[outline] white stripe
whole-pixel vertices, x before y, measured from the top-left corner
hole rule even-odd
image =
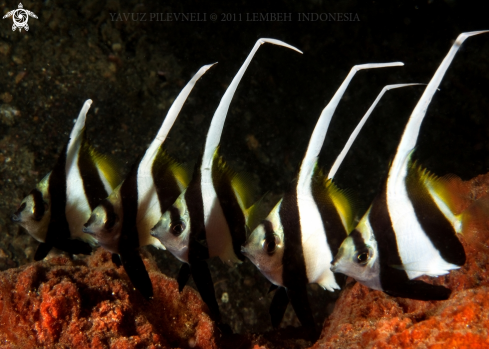
[[[152,175],[152,167],[160,146],[162,145],[181,110],[187,98],[198,80],[213,64],[202,66],[182,90],[175,100],[168,112],[166,117],[155,138],[149,146],[138,167],[137,181],[138,199],[137,226],[139,235],[140,245],[152,244],[159,248],[163,247],[157,240],[150,236],[150,230],[158,221],[161,215],[161,209]]]
[[[418,222],[414,208],[408,196],[405,181],[407,174],[407,166],[410,159],[409,156],[403,166],[404,170],[399,177],[395,178],[389,177],[387,183],[387,206],[388,210],[396,237],[397,246],[402,263],[406,270],[408,277],[412,279],[422,275],[436,276],[446,274],[450,270],[459,268],[458,266],[447,262],[441,257],[440,253],[435,247]]]
[[[341,289],[336,282],[333,272],[330,269],[333,256],[327,240],[326,234],[318,208],[312,196],[298,196],[298,203],[300,220],[301,234],[301,240],[306,269],[306,272],[309,283],[319,283],[322,287],[327,289],[332,292],[336,289]]]
[[[84,188],[78,165],[79,152],[81,147],[82,139],[82,135],[85,125],[86,115],[92,103],[92,100],[87,100],[84,104],[80,112],[76,122],[70,135],[70,139],[67,147],[65,168],[66,178],[66,203],[65,212],[70,229],[71,237],[81,238],[84,240],[93,240],[93,238],[87,234],[83,234],[82,229],[84,224],[89,218],[91,210]]]

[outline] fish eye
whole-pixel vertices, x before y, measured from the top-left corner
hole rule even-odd
[[[279,241],[278,242],[278,237],[275,235],[270,236],[266,237],[266,238],[263,245],[268,255],[273,255],[276,249],[276,247]]]
[[[366,265],[369,259],[370,255],[368,250],[363,250],[359,252],[358,252],[356,256],[356,262],[361,265]]]
[[[106,230],[109,230],[113,228],[115,224],[117,219],[117,215],[113,212],[110,211],[106,213],[106,218],[104,226]]]
[[[184,222],[180,221],[171,224],[171,231],[173,235],[178,236],[183,233],[184,229],[185,231],[185,226]]]

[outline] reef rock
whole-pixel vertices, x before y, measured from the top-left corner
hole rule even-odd
[[[423,277],[422,280],[435,284],[443,285],[453,290],[450,298],[445,301],[420,301],[391,297],[382,292],[369,289],[353,280],[346,286],[336,304],[334,311],[325,322],[320,340],[311,348],[437,348],[489,348],[489,184],[489,174],[476,177],[472,181],[463,182],[455,177],[453,181],[453,192],[458,196],[458,212],[467,212],[463,234],[460,238],[466,251],[467,261],[463,267],[438,278]]]
[[[154,299],[147,301],[132,286],[123,268],[118,268],[112,263],[110,254],[100,249],[90,257],[78,260],[71,260],[63,255],[15,269],[10,269],[0,273],[0,348],[163,348],[167,347],[216,348],[215,337],[216,327],[207,314],[207,308],[197,293],[187,286],[180,295],[176,281],[160,273],[150,256],[146,255],[144,261],[154,287]]]

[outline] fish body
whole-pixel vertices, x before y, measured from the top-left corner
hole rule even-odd
[[[164,152],[162,146],[185,101],[198,80],[212,65],[205,65],[193,77],[180,93],[172,105],[156,136],[141,159],[134,164],[128,175],[121,185],[95,208],[82,230],[87,236],[91,236],[103,247],[117,256],[113,256],[114,263],[123,265],[134,286],[148,299],[153,295],[152,285],[137,248],[148,245],[152,245],[160,249],[166,249],[161,243],[150,235],[150,230],[157,222],[161,216],[187,186],[189,182],[189,176],[185,168],[176,162]]]
[[[110,194],[120,181],[118,170],[111,160],[95,151],[87,141],[85,130],[86,115],[93,101],[87,100],[79,114],[67,144],[63,149],[52,171],[48,173],[23,201],[12,217],[13,221],[18,223],[26,229],[28,233],[41,243],[36,251],[35,260],[41,260],[48,254],[52,247],[74,254],[91,254],[91,245],[95,244],[95,240],[89,236],[82,233],[83,224],[90,216],[91,212],[103,198]]]
[[[449,298],[451,291],[443,286],[436,286],[414,279],[422,275],[437,276],[447,274],[450,270],[457,269],[465,263],[465,253],[462,245],[456,235],[462,231],[461,223],[464,218],[453,209],[455,205],[448,190],[449,181],[454,178],[446,177],[438,178],[414,163],[411,159],[422,122],[430,102],[451,62],[463,41],[468,37],[483,32],[473,32],[460,34],[449,52],[440,65],[413,111],[404,132],[382,190],[358,225],[345,240],[333,262],[332,270],[343,273],[374,289],[383,291],[391,295],[424,300],[440,300]]]
[[[333,98],[323,111],[313,133],[297,179],[264,221],[252,233],[243,249],[245,254],[273,284],[286,289],[288,294],[288,299],[283,296],[283,291],[279,291],[275,294],[270,310],[273,326],[277,327],[280,323],[286,308],[283,303],[290,300],[303,326],[314,328],[314,320],[308,303],[306,287],[307,283],[317,283],[322,287],[332,292],[340,287],[334,274],[330,269],[332,260],[342,242],[354,226],[355,213],[348,196],[336,187],[332,179],[356,137],[380,99],[387,90],[412,85],[412,84],[387,85],[381,92],[355,129],[328,174],[324,175],[317,167],[317,159],[326,135],[330,120],[346,88],[356,72],[361,69],[400,65],[401,63],[393,64],[370,64],[354,67]]]
[[[246,238],[246,223],[248,204],[248,191],[245,180],[230,169],[219,155],[218,149],[224,124],[230,104],[239,83],[254,55],[260,46],[265,43],[271,43],[289,48],[301,52],[295,48],[275,39],[259,39],[227,89],[216,110],[210,125],[202,158],[195,170],[190,184],[155,226],[152,233],[170,252],[187,265],[183,265],[178,277],[180,291],[191,274],[202,297],[209,307],[214,318],[219,321],[220,315],[211,278],[207,265],[206,260],[213,257],[218,257],[225,263],[229,265],[240,264],[244,258],[240,250]]]

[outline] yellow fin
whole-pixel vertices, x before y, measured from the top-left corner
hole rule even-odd
[[[109,156],[102,154],[97,151],[90,145],[85,141],[83,145],[86,149],[90,155],[94,162],[96,166],[104,176],[111,187],[113,189],[121,183],[122,179],[120,173],[120,169],[121,167],[116,160]]]
[[[355,227],[356,212],[354,208],[354,201],[350,192],[346,190],[342,190],[337,187],[331,178],[327,178],[327,177],[320,168],[316,166],[315,172],[313,178],[313,190],[319,192],[314,197],[323,199],[326,205],[330,199],[330,201],[336,209],[341,219],[343,225],[347,233],[351,232]]]
[[[213,173],[213,177],[216,176],[226,179],[230,182],[239,204],[243,212],[250,208],[252,204],[252,199],[253,195],[250,175],[243,174],[239,174],[232,170],[224,160],[218,153],[219,148],[217,148],[214,154],[214,168],[219,173]]]
[[[190,172],[185,165],[180,164],[167,154],[165,150],[160,146],[154,160],[153,167],[161,169],[165,168],[170,170],[173,176],[176,179],[181,191],[182,190],[185,189],[188,185],[190,181]]]
[[[435,201],[438,199],[446,205],[446,206],[454,216],[458,216],[466,206],[465,202],[468,195],[466,187],[460,177],[451,174],[439,177],[432,173],[415,162],[411,162],[409,170],[412,171],[416,171],[422,184],[426,186],[429,190],[430,194],[434,197]]]

